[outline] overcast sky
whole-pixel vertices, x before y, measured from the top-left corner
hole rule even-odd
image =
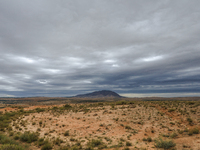
[[[91,92],[98,90],[112,90],[122,95],[131,97],[138,96],[200,96],[200,0],[36,0],[32,1],[28,0],[0,0],[0,97],[13,96],[19,97],[30,96],[71,96]]]

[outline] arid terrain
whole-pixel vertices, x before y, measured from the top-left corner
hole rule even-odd
[[[45,105],[36,105],[32,106],[29,104],[24,105],[16,104],[1,104],[0,113],[0,121],[1,119],[0,127],[1,131],[0,144],[2,147],[8,144],[14,145],[22,149],[43,150],[53,149],[60,150],[65,150],[70,149],[74,150],[83,149],[87,150],[96,149],[108,149],[112,150],[117,149],[121,150],[136,149],[146,150],[161,149],[194,150],[200,150],[200,137],[199,133],[200,125],[200,101],[176,100],[166,99],[161,101],[155,100],[129,100],[112,101],[108,102],[95,102],[91,103],[87,102],[77,103],[71,103],[66,100],[63,104]]]

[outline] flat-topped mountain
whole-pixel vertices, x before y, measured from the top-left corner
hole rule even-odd
[[[97,91],[90,93],[85,94],[81,94],[74,97],[88,98],[97,98],[108,97],[119,98],[123,96],[121,96],[115,92],[107,90],[103,90],[101,91]]]

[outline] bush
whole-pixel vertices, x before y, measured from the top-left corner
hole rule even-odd
[[[64,109],[71,109],[73,107],[71,105],[67,104],[65,104],[64,107]]]
[[[24,148],[18,145],[12,144],[5,144],[1,146],[0,149],[1,150],[24,150]]]
[[[18,143],[12,139],[4,135],[0,134],[0,144],[2,144],[0,148],[0,150],[23,150],[25,149],[18,144],[20,143]]]
[[[150,137],[146,138],[143,138],[143,142],[144,141],[152,142],[152,138]]]
[[[130,126],[126,125],[125,128],[125,129],[129,129],[127,130],[132,129]]]
[[[39,134],[34,132],[30,133],[32,132],[29,132],[25,131],[24,134],[23,133],[20,137],[20,140],[24,142],[30,143],[38,140]]]
[[[174,138],[178,136],[179,135],[175,132],[170,135],[172,139],[173,138]]]
[[[17,142],[6,136],[2,134],[0,134],[0,144],[16,144]]]
[[[64,134],[64,136],[69,136],[69,131],[66,131]]]
[[[150,137],[148,137],[147,140],[148,142],[152,142],[152,138]]]
[[[176,110],[176,109],[171,108],[171,109],[168,110],[168,112],[172,112]]]
[[[50,143],[46,143],[46,144],[42,146],[41,150],[52,150],[53,147],[52,146]]]
[[[36,108],[36,110],[35,108],[36,112],[41,113],[39,112],[44,112],[46,110],[43,108]]]
[[[126,146],[132,146],[132,143],[131,143],[127,141],[126,144]]]
[[[107,146],[100,140],[91,139],[93,140],[87,143],[89,144],[87,144],[89,148],[90,146],[90,148],[97,147],[101,147],[101,149],[105,148]]]
[[[125,101],[119,101],[115,103],[117,104],[115,105],[126,105],[128,103]]]
[[[190,129],[188,135],[190,135],[190,136],[194,134],[199,134],[199,129],[197,128],[192,128],[194,129]]]
[[[168,149],[173,147],[177,145],[172,141],[171,140],[167,141],[164,141],[160,138],[156,140],[155,141],[155,145],[157,148],[161,148]]]
[[[191,118],[187,118],[187,122],[188,121],[191,126],[193,122],[193,120]]]
[[[63,140],[62,140],[58,138],[57,138],[52,142],[56,145],[59,145],[59,147],[62,142],[63,144]]]
[[[20,138],[18,134],[17,134],[16,135],[15,134],[13,138],[15,139],[13,140],[18,140]]]

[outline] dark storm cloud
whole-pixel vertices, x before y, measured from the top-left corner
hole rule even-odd
[[[157,96],[170,96],[161,94],[166,93],[175,93],[172,96],[192,96],[198,96],[200,92],[200,35],[200,2],[197,0],[177,0],[173,1],[167,0],[155,0],[151,1],[145,0],[140,1],[126,0],[117,0],[113,1],[105,0],[84,0],[86,1],[70,0],[65,1],[39,0],[32,1],[18,0],[14,1],[8,0],[0,0],[0,90],[0,96],[66,96],[105,89],[112,90],[128,96]]]

